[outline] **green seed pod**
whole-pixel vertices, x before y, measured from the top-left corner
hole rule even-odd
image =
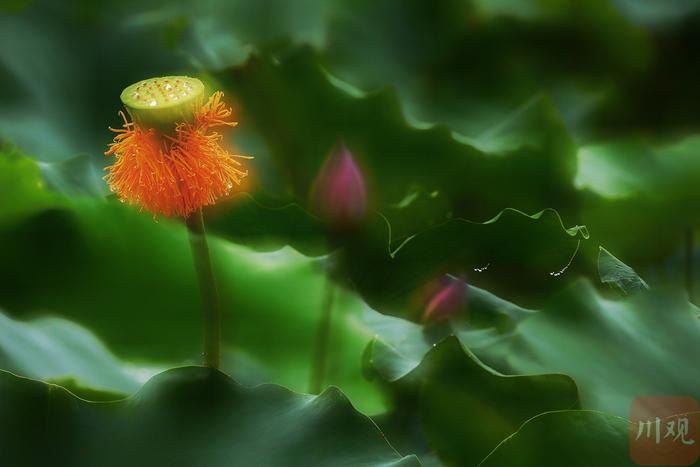
[[[135,123],[144,128],[154,128],[160,131],[173,132],[176,123],[180,122],[191,121],[195,111],[202,103],[205,90],[203,83],[199,79],[183,76],[167,76],[143,80],[133,84],[124,89],[120,96],[121,101],[125,106]]]

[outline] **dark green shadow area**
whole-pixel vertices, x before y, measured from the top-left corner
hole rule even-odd
[[[18,377],[6,372],[0,373],[0,450],[7,465],[54,465],[79,467],[139,465],[198,466],[206,467],[240,465],[273,466],[420,466],[415,457],[402,457],[394,450],[371,420],[354,409],[346,397],[334,387],[317,396],[297,394],[274,384],[246,388],[219,372],[202,367],[185,367],[167,371],[154,377],[132,398],[114,402],[91,403],[80,399],[60,387]]]

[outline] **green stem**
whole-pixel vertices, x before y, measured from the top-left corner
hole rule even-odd
[[[204,365],[213,368],[218,368],[220,360],[221,324],[221,314],[219,298],[204,227],[202,210],[199,209],[186,218],[186,223],[189,233],[191,248],[203,303],[204,331]]]
[[[331,322],[335,287],[332,280],[326,275],[325,288],[321,311],[321,316],[318,323],[317,332],[313,357],[312,369],[309,387],[310,393],[315,394],[320,393],[323,387],[325,376],[327,360],[327,356],[330,339]]]
[[[685,279],[688,296],[690,301],[694,302],[693,292],[694,272],[694,246],[693,231],[692,227],[688,226],[685,229]]]

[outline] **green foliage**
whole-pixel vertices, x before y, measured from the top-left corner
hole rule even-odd
[[[398,240],[394,240],[390,224],[377,220],[366,235],[370,237],[386,238],[389,248],[375,249],[369,241],[352,242],[348,247],[348,267],[355,286],[369,303],[378,308],[395,305],[397,301],[405,308],[407,297],[420,286],[444,273],[451,273],[457,275],[474,272],[472,282],[481,286],[487,285],[497,290],[500,286],[508,283],[508,292],[505,288],[498,291],[519,296],[535,296],[544,290],[558,286],[560,277],[567,270],[570,263],[576,256],[580,243],[589,237],[585,226],[565,228],[557,212],[553,210],[545,210],[530,216],[514,209],[506,209],[492,219],[482,223],[459,219],[454,219]],[[517,243],[512,238],[528,239]]]
[[[432,448],[447,465],[476,465],[503,439],[536,413],[576,408],[580,399],[581,408],[603,411],[600,415],[582,414],[530,422],[534,426],[525,425],[527,436],[542,437],[554,424],[571,425],[570,438],[582,440],[583,450],[601,450],[620,443],[619,436],[626,433],[614,416],[627,417],[631,401],[640,394],[686,394],[699,399],[698,380],[686,371],[699,356],[692,348],[700,330],[695,308],[679,294],[668,291],[639,291],[635,296],[623,301],[611,301],[602,297],[586,281],[571,285],[539,312],[521,310],[507,317],[500,312],[508,305],[479,298],[471,300],[488,304],[478,309],[483,317],[475,324],[456,319],[433,330],[395,318],[386,318],[364,356],[369,372],[386,383],[395,401],[393,418],[400,418],[414,410]],[[536,466],[536,459],[551,459],[545,465],[555,465],[556,452],[542,453],[543,440],[537,442],[532,453],[516,444]],[[476,289],[472,295],[483,296],[484,292]],[[602,462],[614,462],[601,456]],[[458,441],[465,432],[471,434]]]
[[[642,290],[649,288],[648,284],[631,268],[623,263],[604,248],[600,247],[598,262],[598,272],[602,283],[605,283],[616,289],[623,295],[633,294]]]
[[[340,0],[68,1],[35,0],[0,3],[0,324],[0,431],[0,454],[12,464],[46,465],[418,465],[415,453],[425,465],[492,466],[629,465],[626,415],[633,396],[678,394],[698,397],[698,309],[688,301],[698,283],[693,235],[699,220],[698,54],[700,10],[698,1],[560,0]],[[102,177],[110,126],[119,126],[119,95],[125,86],[144,78],[185,73],[225,92],[240,125],[225,136],[233,151],[254,156],[245,190],[206,210],[207,228],[223,311],[223,371],[233,377],[191,366],[156,372],[201,362],[201,307],[185,226],[179,219],[157,219],[111,197]],[[340,234],[316,216],[309,199],[312,183],[332,147],[341,139],[360,166],[368,190],[369,216],[354,230]],[[324,287],[335,287],[324,385],[335,386],[316,396],[298,394],[308,391]],[[447,274],[467,283],[466,296],[442,322],[421,323]]]
[[[46,310],[89,327],[126,361],[158,366],[200,361],[200,304],[185,227],[179,222],[154,219],[114,200],[53,198],[51,204],[35,208],[22,219],[0,227],[0,241],[4,246],[0,253],[0,294],[7,309],[15,316],[25,317]],[[319,260],[304,257],[290,249],[267,253],[257,253],[246,248],[212,239],[212,253],[218,278],[224,314],[224,342],[229,343],[241,360],[227,362],[237,378],[252,383],[274,381],[302,391],[307,389],[316,322],[320,314],[321,290],[325,280]],[[328,358],[333,369],[327,379],[352,394],[357,404],[370,413],[381,411],[382,404],[378,392],[360,377],[360,356],[371,335],[367,329],[350,325],[362,315],[365,306],[355,297],[341,292],[336,303],[333,328],[335,343]],[[13,175],[19,177],[36,169],[30,161],[25,165],[19,165]],[[29,372],[24,375],[40,377],[56,376]],[[235,319],[227,318],[235,310]],[[260,333],[261,326],[269,331]]]
[[[591,411],[554,411],[541,414],[529,420],[512,435],[504,440],[479,466],[521,465],[526,466],[558,465],[565,458],[567,464],[573,467],[594,465],[604,467],[637,466],[631,459],[627,448],[629,433],[629,421],[602,413]]]
[[[583,211],[586,217],[586,223],[590,230],[606,240],[604,246],[624,258],[635,258],[637,270],[657,269],[660,262],[670,257],[683,245],[685,232],[698,224],[698,198],[697,181],[700,171],[697,155],[700,148],[700,138],[693,136],[667,144],[657,145],[635,141],[614,142],[581,147],[578,154],[579,166],[576,182],[586,193]],[[620,234],[623,230],[645,232],[643,237]]]
[[[94,390],[109,391],[115,394],[128,394],[136,391],[144,381],[143,375],[153,374],[153,370],[132,366],[130,367],[116,359],[90,331],[64,319],[46,317],[28,322],[14,320],[0,313],[0,364],[3,369],[24,376],[57,382],[64,386],[70,384],[71,389],[81,394],[86,390]]]
[[[387,205],[398,203],[408,195],[411,187],[437,193],[439,203],[435,203],[441,214],[483,220],[508,207],[534,212],[546,205],[550,207],[567,207],[576,202],[570,182],[575,170],[575,150],[550,101],[541,98],[527,110],[527,125],[536,127],[538,139],[514,145],[506,139],[513,136],[505,129],[488,140],[495,150],[486,151],[457,137],[445,126],[418,127],[407,122],[402,112],[399,97],[394,90],[386,90],[359,96],[331,80],[319,64],[319,56],[304,48],[278,57],[253,56],[242,66],[215,75],[217,84],[231,90],[242,109],[241,118],[263,138],[271,156],[289,183],[288,190],[303,200],[325,157],[338,138],[342,138],[366,173],[374,205],[382,212]],[[494,183],[502,179],[511,180],[497,191],[492,190]],[[431,213],[433,220],[438,221],[446,219]],[[519,128],[518,122],[511,122],[512,127]],[[426,222],[424,218],[413,222]]]
[[[508,373],[528,374],[546,372],[566,373],[575,379],[580,389],[583,408],[603,411],[620,416],[627,416],[632,399],[640,394],[661,394],[680,393],[699,398],[697,374],[685,370],[700,356],[692,345],[700,336],[700,326],[693,307],[683,294],[660,289],[638,293],[625,301],[612,301],[602,298],[587,281],[574,284],[559,294],[539,313],[519,323],[514,333],[505,339],[475,351],[481,358]]]
[[[25,156],[15,147],[7,143],[0,143],[0,199],[7,200],[15,199],[15,203],[5,202],[0,205],[0,223],[22,217],[25,213],[53,203],[54,197],[44,190],[45,183],[36,164]]]
[[[430,349],[418,367],[399,379],[388,378],[392,381],[392,390],[399,394],[402,404],[397,410],[416,410],[430,446],[447,465],[476,465],[503,439],[513,432],[529,418],[546,411],[577,408],[579,404],[577,387],[572,379],[564,375],[508,376],[500,374],[485,366],[472,354],[461,346],[456,338],[450,337]],[[370,347],[368,363],[381,375],[394,375],[404,370],[403,359],[394,349],[376,340]],[[392,367],[398,362],[399,368]]]
[[[62,388],[17,377],[5,372],[0,373],[0,392],[15,403],[0,405],[0,433],[4,459],[15,465],[120,466],[137,461],[146,465],[199,465],[324,466],[345,465],[370,466],[419,466],[419,462],[413,457],[402,458],[388,443],[372,421],[355,410],[346,397],[334,387],[317,396],[301,395],[271,384],[248,389],[215,370],[198,367],[183,367],[159,374],[142,387],[136,395],[123,401],[95,403],[82,400]]]
[[[694,376],[685,370],[699,355],[695,354],[691,343],[699,338],[700,328],[695,307],[687,302],[683,294],[668,290],[641,291],[632,297],[619,301],[605,299],[587,282],[574,282],[550,301],[540,312],[521,312],[512,319],[497,315],[499,308],[493,305],[483,308],[482,313],[491,315],[491,325],[484,317],[478,325],[456,320],[440,333],[426,334],[420,326],[393,318],[379,337],[390,348],[394,348],[397,335],[401,346],[396,353],[389,353],[403,371],[379,370],[390,381],[411,371],[424,359],[431,343],[437,343],[442,336],[453,334],[491,367],[504,373],[525,375],[555,373],[571,375],[579,387],[584,408],[599,410],[622,416],[626,415],[633,398],[640,394],[662,394],[678,392],[700,398]],[[394,325],[403,330],[395,334],[389,331]],[[667,358],[672,358],[675,364],[667,365]],[[510,325],[497,325],[505,319]],[[609,357],[614,348],[614,361]]]

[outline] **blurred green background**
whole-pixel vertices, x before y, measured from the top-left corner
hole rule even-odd
[[[112,399],[132,394],[151,376],[167,368],[199,363],[201,333],[200,302],[184,225],[176,219],[158,219],[116,201],[102,179],[111,127],[119,126],[119,93],[129,84],[148,77],[181,74],[199,77],[213,90],[222,89],[240,124],[225,136],[237,153],[253,156],[246,190],[205,211],[224,313],[224,371],[243,384],[276,383],[306,393],[323,292],[329,274],[337,284],[326,384],[338,386],[360,412],[371,415],[401,455],[417,454],[425,465],[476,465],[527,420],[536,436],[498,447],[493,466],[526,459],[534,465],[557,465],[555,454],[583,448],[564,438],[554,452],[536,444],[547,434],[586,427],[584,465],[626,465],[624,418],[631,399],[638,394],[700,395],[697,308],[691,304],[700,285],[696,252],[700,177],[700,2],[693,0],[352,0],[52,1],[0,0],[0,361],[0,368],[35,379],[57,382],[88,398]],[[365,176],[372,208],[365,224],[350,237],[337,239],[311,211],[310,189],[321,165],[338,138],[344,140]],[[435,327],[420,324],[428,292],[445,273],[466,280],[465,312]],[[560,419],[535,417],[550,410],[564,410]]]

